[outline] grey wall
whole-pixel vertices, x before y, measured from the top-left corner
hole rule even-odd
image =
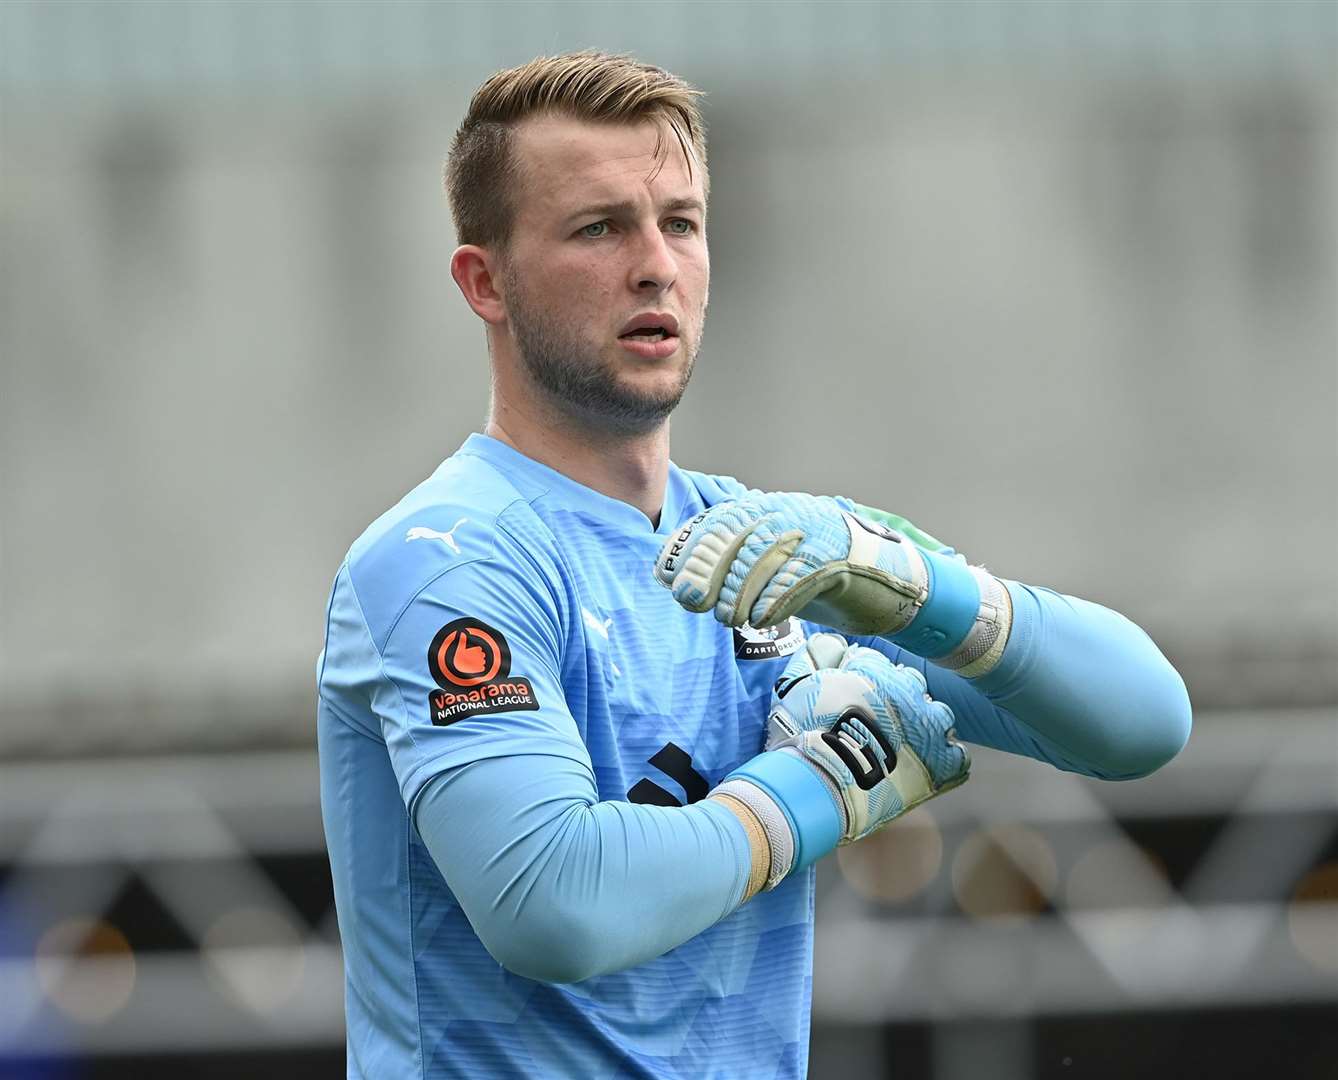
[[[1107,601],[1148,627],[1184,667],[1199,701],[1338,701],[1338,577],[1332,557],[1338,522],[1338,325],[1335,318],[1338,164],[1331,26],[1278,42],[1222,30],[1223,63],[1200,49],[1178,67],[1154,39],[1143,59],[1126,31],[1116,52],[991,53],[987,64],[939,48],[931,62],[877,51],[847,30],[816,57],[791,44],[782,66],[748,45],[748,15],[731,8],[736,36],[693,60],[680,35],[658,56],[711,91],[713,301],[699,370],[673,429],[680,464],[735,474],[757,486],[843,492],[905,514],[998,572]],[[327,64],[285,85],[168,74],[116,77],[117,52],[84,81],[14,57],[51,29],[31,7],[12,8],[0,132],[0,745],[13,752],[309,739],[312,678],[326,592],[342,553],[359,531],[482,423],[488,386],[482,331],[457,295],[446,268],[453,240],[439,185],[440,159],[473,85],[494,66],[598,39],[591,26],[524,45],[492,36],[457,68],[433,67],[430,49],[383,78],[363,64],[334,92]],[[765,20],[776,42],[801,42],[817,8],[795,4]],[[937,22],[917,40],[960,42]]]

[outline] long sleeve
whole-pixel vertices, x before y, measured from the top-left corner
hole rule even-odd
[[[373,630],[349,565],[340,571],[333,594],[322,694],[332,702],[367,697],[407,810],[433,860],[484,946],[506,969],[547,982],[572,982],[643,963],[700,933],[739,906],[753,861],[745,828],[727,807],[712,801],[669,807],[600,799],[592,759],[570,710],[559,671],[567,608],[547,585],[559,575],[535,571],[527,556],[499,529],[487,557],[454,559],[408,600],[386,604],[394,619],[385,630]],[[392,550],[398,568],[415,548]],[[388,595],[385,588],[371,591],[373,603]]]
[[[961,739],[1048,761],[1059,768],[1111,780],[1145,777],[1174,757],[1188,740],[1191,724],[1190,701],[1181,677],[1144,631],[1120,614],[1097,604],[1042,588],[1005,581],[1013,604],[1013,623],[1009,641],[999,664],[987,676],[969,681],[931,664],[877,637],[867,642],[896,660],[924,671],[932,695],[948,704],[956,715]]]
[[[416,803],[417,830],[484,945],[497,961],[514,973],[549,982],[573,982],[640,964],[690,939],[731,912],[741,899],[751,861],[744,828],[729,810],[711,799],[680,808],[597,800],[591,772],[568,758],[513,756],[482,760],[450,770],[432,781]]]

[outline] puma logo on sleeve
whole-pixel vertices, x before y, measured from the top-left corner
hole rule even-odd
[[[440,540],[452,549],[455,553],[459,554],[461,550],[453,535],[462,525],[468,522],[469,518],[461,518],[447,532],[441,532],[422,526],[414,526],[409,529],[405,538],[406,542],[418,539],[433,539]]]

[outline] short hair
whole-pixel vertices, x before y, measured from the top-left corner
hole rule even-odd
[[[634,123],[645,120],[663,122],[675,136],[691,173],[694,156],[703,170],[703,191],[708,191],[705,126],[697,101],[702,92],[675,75],[627,56],[589,50],[550,57],[540,57],[520,66],[496,72],[474,93],[466,115],[452,141],[444,170],[446,191],[459,243],[504,247],[509,241],[516,213],[515,195],[520,177],[513,149],[514,126],[528,117],[553,114],[599,123]],[[662,145],[657,141],[655,152],[658,157]]]

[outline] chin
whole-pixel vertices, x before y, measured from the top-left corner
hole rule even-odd
[[[618,385],[628,398],[670,409],[674,407],[682,396],[685,386],[682,369],[676,368],[671,371],[656,371],[653,378],[619,378]]]

